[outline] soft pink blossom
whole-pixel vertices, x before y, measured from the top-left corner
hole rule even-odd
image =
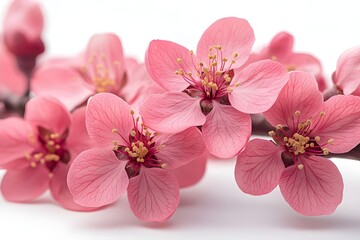
[[[129,202],[131,209],[137,218],[144,221],[164,221],[171,217],[177,208],[179,201],[179,182],[175,175],[179,175],[180,185],[187,186],[202,177],[204,166],[204,151],[205,147],[198,129],[193,127],[175,134],[153,133],[140,122],[140,118],[134,116],[134,112],[127,103],[120,98],[110,93],[100,93],[89,99],[86,115],[86,123],[90,137],[96,144],[96,148],[82,152],[74,161],[70,169],[68,177],[68,186],[74,197],[74,201],[82,205],[90,207],[98,207],[113,203],[122,195],[127,192]],[[172,172],[183,167],[190,170],[192,161],[197,169],[189,171],[188,179],[184,180],[182,175]]]
[[[74,158],[82,151],[91,147],[92,145],[86,130],[85,121],[85,108],[79,108],[71,114],[66,110],[64,106],[54,99],[41,97],[30,99],[26,106],[24,119],[14,117],[1,120],[0,125],[0,167],[6,169],[7,171],[1,182],[1,191],[5,199],[9,201],[20,202],[28,202],[38,197],[49,188],[54,199],[58,201],[62,206],[68,209],[82,211],[93,210],[90,208],[86,208],[79,205],[74,202],[68,189],[66,179],[68,170]]]
[[[336,70],[333,75],[333,81],[338,90],[345,95],[353,95],[360,96],[360,47],[354,47],[346,51],[339,57]]]
[[[30,0],[14,0],[11,4],[8,11],[4,21],[4,37],[5,43],[10,51],[15,55],[21,57],[35,57],[40,54],[43,53],[45,48],[41,36],[43,28],[43,17],[42,12],[40,6],[37,2]]]
[[[196,53],[174,42],[159,40],[152,41],[147,49],[145,62],[150,75],[160,86],[168,92],[150,96],[140,108],[140,112],[149,126],[156,130],[175,133],[186,129],[192,126],[201,126],[204,141],[210,153],[221,158],[226,158],[234,156],[240,151],[248,140],[251,132],[251,122],[249,114],[263,112],[270,108],[275,101],[279,92],[288,79],[288,74],[282,64],[269,60],[260,61],[252,64],[243,69],[238,69],[248,59],[254,40],[254,34],[252,28],[246,20],[233,17],[221,19],[212,24],[203,34],[198,44]]]
[[[32,89],[37,96],[51,96],[55,97],[65,104],[68,109],[73,109],[78,106],[86,103],[87,99],[94,94],[101,92],[108,92],[113,93],[123,98],[132,105],[139,102],[146,91],[147,86],[151,84],[150,76],[148,75],[144,64],[140,64],[134,59],[125,57],[123,51],[120,39],[115,34],[97,34],[92,37],[89,42],[85,53],[72,59],[58,59],[47,62],[35,72],[32,82]]]
[[[267,59],[271,59],[279,62],[285,65],[287,70],[290,71],[299,70],[308,72],[313,74],[316,78],[318,85],[320,91],[324,91],[327,87],[325,79],[323,75],[323,71],[322,66],[319,60],[314,56],[310,54],[305,53],[295,52],[293,50],[294,37],[290,34],[286,32],[280,32],[271,40],[268,46],[264,48],[258,53],[252,53],[246,65],[256,61]]]
[[[343,187],[343,181],[340,173],[335,164],[322,156],[332,153],[346,153],[360,143],[358,136],[360,132],[360,98],[355,96],[335,96],[323,103],[322,93],[318,90],[315,78],[309,73],[295,71],[290,73],[290,79],[281,92],[276,102],[264,115],[272,125],[276,126],[276,130],[269,132],[272,141],[256,139],[250,141],[243,152],[238,156],[235,171],[235,177],[240,190],[253,195],[261,195],[271,192],[278,184],[285,199],[293,209],[304,215],[318,215],[331,214],[342,201]]]

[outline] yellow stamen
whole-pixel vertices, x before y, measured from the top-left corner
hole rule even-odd
[[[300,164],[297,166],[299,170],[302,170],[304,167],[304,165],[302,164]]]

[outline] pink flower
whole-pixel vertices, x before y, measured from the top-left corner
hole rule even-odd
[[[258,139],[250,141],[243,152],[238,156],[235,171],[235,177],[240,190],[253,195],[262,195],[270,192],[279,184],[281,192],[288,204],[295,210],[304,215],[318,215],[331,214],[342,201],[343,181],[340,173],[335,164],[322,156],[326,155],[330,152],[335,153],[344,153],[349,151],[359,143],[360,125],[360,98],[355,96],[334,96],[324,103],[322,93],[318,90],[315,78],[309,73],[295,71],[290,73],[290,79],[281,92],[278,99],[272,107],[264,114],[266,118],[272,125],[276,126],[276,130],[269,133],[273,140],[269,141]]]
[[[151,42],[146,53],[145,60],[150,76],[161,86],[168,91],[164,94],[153,95],[140,107],[140,112],[150,127],[159,131],[176,133],[192,126],[201,126],[204,140],[208,150],[211,154],[223,158],[235,156],[243,147],[248,140],[251,130],[250,114],[263,112],[270,108],[275,101],[279,92],[288,79],[288,75],[284,67],[280,64],[270,60],[266,60],[254,63],[243,69],[238,69],[248,59],[254,40],[253,30],[246,20],[233,17],[221,19],[212,24],[203,34],[198,44],[196,54],[182,46],[172,42],[160,40],[155,40]]]
[[[288,71],[300,70],[311,73],[315,76],[317,81],[318,85],[320,91],[324,91],[327,87],[326,81],[324,79],[322,67],[320,62],[317,58],[310,54],[293,52],[294,37],[290,34],[286,32],[280,32],[272,39],[268,46],[263,49],[258,53],[252,54],[246,64],[265,59],[271,59],[279,62],[285,65]]]
[[[350,49],[349,49],[342,54],[339,58],[337,64],[336,72],[334,72],[333,77],[333,81],[339,91],[345,95],[353,95],[360,96],[360,47],[355,47]]]
[[[85,108],[81,108],[75,111],[71,115],[57,100],[41,97],[30,99],[27,104],[24,119],[14,117],[1,120],[0,127],[0,167],[8,170],[1,182],[1,191],[5,199],[9,201],[20,202],[25,202],[30,201],[38,197],[49,188],[53,197],[57,201],[64,207],[73,210],[85,211],[91,209],[80,206],[73,201],[66,182],[67,173],[73,159],[82,151],[92,146],[85,127]]]
[[[151,81],[146,71],[144,64],[139,64],[133,59],[124,57],[123,51],[120,39],[115,34],[99,34],[93,36],[89,42],[85,54],[73,59],[57,60],[47,63],[36,72],[32,80],[32,89],[38,96],[54,96],[66,105],[68,109],[73,109],[78,106],[84,104],[90,96],[100,92],[110,92],[122,97],[130,104],[134,104],[141,100],[142,95],[146,90],[147,85],[150,85]]]
[[[202,157],[205,148],[199,131],[194,127],[176,134],[154,134],[141,123],[139,118],[134,119],[134,112],[130,109],[129,105],[120,98],[110,93],[100,93],[89,99],[86,115],[87,128],[91,139],[97,143],[96,148],[82,152],[75,160],[70,168],[68,178],[68,185],[76,203],[90,207],[98,207],[113,203],[127,191],[130,207],[138,219],[145,221],[164,221],[171,217],[179,204],[179,183],[172,171],[185,166],[191,162],[196,161],[195,168],[202,160],[196,160]],[[202,174],[200,170],[196,169],[189,173],[189,178],[194,174]]]
[[[45,47],[43,42],[41,38],[41,34],[43,29],[43,16],[40,7],[38,3],[30,0],[14,0],[10,6],[10,7],[5,18],[4,27],[4,35],[5,43],[10,51],[15,55],[21,57],[35,57],[40,54],[44,52]]]

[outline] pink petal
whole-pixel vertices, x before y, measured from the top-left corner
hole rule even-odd
[[[275,102],[279,93],[288,80],[289,78],[288,74],[282,64],[269,60],[263,60],[251,64],[240,70],[235,70],[235,74],[230,86],[233,90],[229,94],[229,99],[232,106],[242,112],[254,114],[263,112],[269,109]],[[237,87],[235,85],[237,84],[241,84]]]
[[[123,100],[115,95],[108,93],[100,93],[89,99],[86,115],[86,124],[89,135],[91,139],[95,142],[98,147],[104,147],[112,150],[113,144],[114,139],[121,145],[127,145],[126,139],[128,139],[130,132],[134,126],[133,122],[134,120],[130,112],[130,108],[128,104]],[[118,133],[112,132],[116,128]]]
[[[33,1],[25,0],[16,0],[12,2],[5,18],[4,25],[4,35],[6,44],[10,51],[16,55],[23,56],[36,56],[44,51],[44,44],[41,39],[41,35],[43,28],[43,17],[42,12],[40,6],[37,2]]]
[[[319,122],[313,131],[313,135],[317,135],[320,136],[320,145],[327,148],[330,152],[337,153],[344,153],[349,151],[360,143],[360,138],[356,137],[360,135],[360,97],[354,96],[348,96],[338,95],[332,97],[324,103],[324,109],[325,114],[322,118],[317,114],[317,118],[313,120],[314,123]],[[329,139],[332,143],[327,143]]]
[[[57,100],[53,98],[45,97],[37,97],[29,100],[26,105],[25,110],[25,114],[24,119],[28,122],[34,127],[40,126],[47,129],[55,132],[61,134],[70,127],[71,120],[70,119],[70,115],[66,108]]]
[[[335,164],[329,160],[322,157],[314,156],[309,157],[302,157],[299,162],[299,164],[286,168],[281,177],[279,185],[284,198],[293,209],[302,214],[311,216],[322,215],[328,215],[333,213],[342,200],[343,190],[343,181],[340,173]]]
[[[85,81],[79,73],[73,69],[66,67],[43,67],[36,71],[31,81],[32,81],[31,85],[32,89],[37,96],[51,96],[56,98],[62,102],[67,108],[67,109],[71,110],[85,102],[94,92],[90,88],[85,85]]]
[[[16,170],[18,171],[25,168],[29,167],[30,163],[28,159],[27,160],[24,156],[18,159],[14,159],[8,162],[1,164],[1,169],[12,170]]]
[[[320,91],[324,91],[326,89],[327,85],[323,76],[322,77],[322,72],[323,72],[321,64],[319,60],[313,56],[309,54],[301,53],[295,53],[291,55],[286,59],[286,64],[288,68],[294,68],[297,70],[308,72],[314,75],[316,78],[318,85]]]
[[[14,94],[18,96],[22,96],[26,90],[26,79],[24,75],[19,71],[16,61],[15,57],[7,50],[3,44],[2,38],[0,42],[0,64],[1,68],[0,75],[1,82],[0,83],[0,94],[2,97],[7,95]],[[2,37],[0,34],[0,39]]]
[[[334,81],[335,84],[342,90],[345,95],[349,95],[353,93],[357,89],[360,84],[359,78],[360,70],[360,47],[356,47],[348,50],[343,53],[338,60],[337,65]]]
[[[175,71],[182,69],[187,73],[192,72],[194,76],[196,72],[195,68],[193,64],[193,60],[189,50],[182,46],[173,42],[160,40],[154,40],[150,42],[150,43],[146,52],[145,61],[147,69],[150,75],[153,79],[157,83],[164,88],[170,91],[181,91],[188,87],[189,85],[180,74],[175,74]]]
[[[140,113],[142,116],[146,125],[150,127],[155,130],[165,132],[173,133],[182,131],[192,126],[196,126],[203,125],[206,120],[206,118],[202,112],[200,106],[200,99],[192,98],[185,93],[169,92],[170,93],[152,95],[144,102],[140,108]]]
[[[180,199],[179,192],[179,185],[174,175],[167,171],[159,168],[146,168],[142,167],[139,175],[130,179],[128,190],[128,196],[130,207],[137,218],[143,221],[165,221],[173,215],[178,205]]]
[[[154,140],[160,149],[156,155],[157,159],[163,161],[166,165],[166,169],[173,169],[188,164],[189,162],[203,154],[203,153],[206,148],[201,135],[200,131],[195,127],[191,127],[181,132],[174,134],[160,134],[154,137]]]
[[[197,49],[197,53],[198,61],[201,61],[207,64],[208,60],[209,48],[215,45],[220,45],[221,49],[222,57],[228,59],[228,61],[225,65],[225,68],[229,68],[230,64],[233,69],[242,66],[248,58],[250,54],[252,46],[255,40],[254,34],[253,30],[248,22],[244,19],[231,17],[220,19],[213,23],[203,34],[198,44]],[[237,63],[231,65],[231,59],[234,59],[234,54],[239,55],[235,59]]]
[[[71,166],[68,173],[68,178],[67,180],[69,189],[73,196],[74,201],[82,206],[91,207],[98,207],[110,204],[116,201],[121,195],[125,193],[129,183],[129,179],[125,170],[126,161],[120,161],[111,150],[97,148],[95,149],[91,149],[80,153]]]
[[[86,128],[85,119],[85,111],[86,111],[85,107],[83,107],[75,110],[71,115],[71,126],[69,130],[69,134],[67,138],[66,145],[66,147],[70,152],[71,159],[73,159],[81,152],[88,149],[92,148],[94,145],[89,136]]]
[[[82,206],[75,203],[67,185],[67,177],[68,171],[70,166],[59,162],[54,170],[53,175],[50,182],[50,190],[52,195],[55,200],[65,208],[70,210],[79,211],[91,211],[97,209],[95,208],[91,208]]]
[[[281,157],[282,152],[282,148],[275,145],[273,142],[260,139],[254,139],[247,144],[245,150],[237,157],[237,161],[235,169],[235,178],[239,187],[243,192],[254,195],[262,195],[270,192],[278,185],[281,175],[285,168],[284,164]]]
[[[251,119],[249,114],[245,114],[238,111],[232,107],[228,105],[222,105],[217,102],[213,101],[213,108],[211,112],[207,115],[207,119],[205,124],[203,125],[202,130],[203,135],[206,146],[210,153],[220,158],[227,158],[232,157],[238,154],[240,150],[244,147],[250,136],[251,132]]]
[[[33,200],[43,194],[47,189],[49,185],[49,171],[41,165],[34,168],[30,166],[24,169],[18,170],[20,171],[12,170],[8,171],[4,176],[1,183],[1,191],[5,199],[9,201],[20,202],[25,202]]]
[[[22,119],[16,117],[12,117],[0,121],[0,163],[1,167],[4,164],[20,158],[22,158],[33,150],[33,146],[31,144],[30,138],[32,135],[33,131],[30,125]]]
[[[321,110],[323,102],[323,98],[321,93],[318,88],[315,78],[309,73],[296,71],[290,73],[290,79],[280,93],[276,102],[264,115],[269,122],[274,126],[281,124],[294,128],[297,128],[297,124],[305,121],[313,117],[318,116]],[[295,115],[295,111],[299,111],[300,115]]]
[[[275,57],[277,60],[281,62],[282,60],[287,58],[292,52],[294,40],[294,37],[290,34],[286,32],[280,32],[272,39],[267,49],[266,50],[267,58],[271,58]]]
[[[100,66],[108,70],[109,78],[114,80],[117,86],[122,86],[124,81],[125,61],[121,42],[119,38],[114,34],[108,33],[106,34],[96,34],[92,36],[88,44],[85,57],[88,62],[90,76],[91,80],[97,75],[98,67]]]
[[[204,153],[190,162],[178,168],[169,170],[172,174],[174,174],[178,181],[181,188],[189,187],[198,183],[203,177],[205,173],[208,156],[208,152],[204,150]]]

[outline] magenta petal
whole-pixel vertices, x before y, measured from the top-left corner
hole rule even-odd
[[[269,109],[275,102],[279,93],[290,77],[282,64],[269,60],[263,60],[251,64],[242,69],[235,69],[235,74],[229,87],[233,90],[229,94],[229,99],[232,106],[241,112],[253,114],[261,113]]]
[[[33,200],[41,195],[48,189],[49,183],[49,171],[41,165],[34,168],[29,166],[29,167],[19,170],[11,170],[6,173],[3,178],[1,184],[1,191],[5,199],[9,201],[20,202],[25,202]]]
[[[297,128],[297,126],[293,126],[294,119],[300,123],[319,115],[322,109],[323,99],[321,92],[319,90],[314,76],[309,73],[297,71],[290,73],[290,79],[280,93],[275,103],[264,115],[269,122],[274,126],[279,124],[286,125],[293,128]],[[299,115],[294,114],[298,111]]]
[[[221,45],[221,56],[228,59],[228,61],[225,65],[225,69],[229,67],[235,54],[239,55],[235,58],[236,62],[230,66],[233,68],[237,68],[244,64],[248,58],[250,54],[252,46],[255,40],[254,34],[253,30],[248,22],[244,19],[233,17],[229,17],[220,19],[213,23],[203,34],[198,44],[197,49],[197,53],[198,61],[201,61],[207,64],[208,60],[209,48],[215,45]]]
[[[328,215],[333,213],[342,200],[343,190],[343,181],[340,173],[335,164],[329,160],[322,157],[314,156],[309,157],[301,157],[299,163],[290,167],[286,168],[281,177],[279,185],[282,193],[285,199],[293,209],[302,214],[311,216],[322,215]]]
[[[25,110],[25,114],[24,119],[35,127],[42,127],[55,132],[61,134],[70,127],[71,120],[70,119],[70,115],[66,108],[57,100],[53,98],[43,97],[37,97],[29,100],[26,105]]]
[[[177,168],[188,163],[202,154],[206,148],[201,135],[200,131],[195,127],[191,127],[179,133],[173,134],[160,134],[154,137],[154,140],[158,146],[160,150],[156,155],[157,159],[161,161],[166,164],[166,169],[172,169]]]
[[[239,187],[243,192],[254,195],[262,195],[270,192],[278,185],[281,175],[285,168],[281,158],[282,148],[275,145],[273,142],[259,139],[254,139],[247,144],[245,150],[238,155],[235,170],[235,178]]]
[[[33,134],[33,130],[29,124],[22,119],[15,117],[11,117],[0,121],[0,166],[4,166],[2,165],[17,159],[24,158],[25,155],[31,153],[33,147],[31,144],[30,138]]]
[[[196,99],[191,97],[184,93],[173,92],[169,92],[164,94],[156,94],[152,95],[144,102],[140,108],[140,113],[142,116],[145,124],[153,129],[158,131],[174,133],[182,131],[192,126],[196,126],[203,125],[206,120],[206,118],[202,112],[200,106],[200,99]]]
[[[77,106],[85,102],[93,93],[93,91],[85,85],[85,81],[79,73],[69,67],[44,67],[36,71],[32,80],[31,87],[34,92],[37,96],[51,96],[56,98],[62,102],[66,106],[68,110],[72,110]]]
[[[321,117],[317,114],[317,118],[312,121],[315,123],[319,121],[312,133],[321,137],[319,143],[333,153],[345,153],[349,151],[357,145],[360,144],[360,138],[356,137],[360,135],[360,97],[356,96],[348,96],[338,95],[332,97],[324,103],[323,111],[325,115]]]
[[[195,76],[196,70],[193,64],[193,56],[191,55],[189,50],[182,46],[173,42],[160,40],[154,40],[150,42],[150,43],[148,48],[146,52],[145,61],[147,69],[150,75],[154,80],[156,82],[165,89],[172,91],[181,91],[188,87],[189,85],[180,74],[176,74],[174,73],[182,68],[185,73],[192,72]]]
[[[67,185],[67,177],[68,171],[70,166],[59,162],[55,169],[54,170],[52,179],[51,177],[50,186],[50,190],[52,195],[55,200],[65,208],[70,210],[79,211],[91,211],[97,209],[95,208],[91,208],[82,206],[74,202],[72,194],[71,194]]]
[[[104,147],[110,149],[113,147],[113,141],[117,141],[121,145],[127,145],[127,140],[131,131],[134,126],[134,120],[130,112],[131,110],[129,105],[125,101],[113,94],[107,93],[100,93],[89,99],[86,114],[86,125],[90,138],[95,142],[97,147]]]
[[[204,150],[204,153],[187,164],[177,168],[169,170],[170,172],[174,174],[178,181],[181,188],[189,187],[196,184],[197,183],[201,180],[205,173],[208,156],[208,152]]]
[[[180,199],[179,186],[177,180],[173,174],[163,169],[157,168],[146,168],[142,167],[139,175],[130,179],[128,190],[128,197],[130,206],[135,216],[142,221],[165,221],[173,215],[178,205]]]
[[[73,196],[75,202],[83,206],[92,207],[99,207],[113,203],[122,195],[126,192],[129,181],[125,168],[127,161],[120,161],[111,150],[105,149],[97,149],[88,150],[81,153],[78,156],[70,167],[67,180],[69,189]]]
[[[76,109],[71,115],[71,126],[69,130],[69,134],[67,138],[66,145],[66,146],[70,153],[71,159],[73,159],[81,152],[88,149],[93,148],[94,144],[89,137],[86,127],[85,120],[85,111],[86,111],[85,107],[83,107]]]
[[[222,105],[217,102],[213,101],[213,108],[211,112],[207,115],[206,123],[202,126],[202,131],[205,144],[210,153],[220,158],[227,158],[232,157],[238,154],[240,150],[244,147],[250,136],[251,132],[251,119],[249,114],[245,114],[238,111],[232,107],[228,105]]]

